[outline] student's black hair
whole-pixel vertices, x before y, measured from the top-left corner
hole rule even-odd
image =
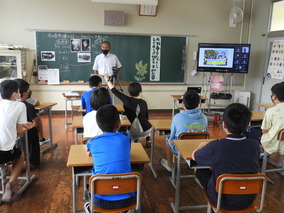
[[[107,104],[111,104],[109,91],[105,88],[103,87],[94,90],[91,95],[90,104],[93,110],[97,110],[102,106]]]
[[[235,135],[240,135],[244,134],[250,122],[252,114],[248,107],[240,103],[235,103],[228,105],[224,112],[223,117],[224,122],[226,125],[229,132]]]
[[[142,92],[142,88],[140,83],[136,82],[132,82],[128,87],[128,91],[130,95],[135,97],[138,96],[140,96],[138,95]]]
[[[19,90],[22,98],[24,92],[28,92],[26,91],[29,89],[30,85],[29,83],[22,79],[14,79],[14,81],[18,84],[19,88]]]
[[[283,100],[284,102],[284,82],[280,82],[282,83],[278,83],[274,85],[273,85],[271,89],[272,95],[275,95],[278,99],[278,100],[282,102]]]
[[[117,122],[119,122],[119,113],[117,109],[114,105],[110,104],[109,104],[101,106],[97,111],[96,118],[96,120],[98,125],[100,129],[104,132],[114,132]]]
[[[4,81],[0,83],[0,91],[2,99],[10,99],[12,95],[14,92],[17,93],[19,88],[18,84],[15,81],[11,80],[4,80]]]
[[[111,48],[111,46],[110,42],[106,41],[102,41],[104,42],[101,42],[101,44],[106,43],[110,46],[108,47]]]
[[[186,109],[188,110],[197,108],[200,102],[200,97],[198,93],[193,90],[189,90],[185,92],[183,96],[183,103]]]
[[[94,75],[90,77],[89,80],[89,86],[93,87],[97,87],[102,81],[101,77],[97,75]]]

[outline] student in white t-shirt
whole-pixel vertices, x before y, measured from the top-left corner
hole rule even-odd
[[[6,163],[12,161],[13,163],[11,172],[11,176],[9,181],[5,187],[5,192],[2,197],[3,202],[11,202],[13,192],[13,188],[21,171],[23,170],[24,166],[24,155],[21,150],[15,147],[16,137],[23,132],[23,128],[25,127],[29,129],[35,126],[32,122],[27,123],[26,107],[25,104],[20,102],[21,97],[19,91],[18,84],[12,80],[6,80],[0,83],[0,91],[2,99],[0,106],[0,164]]]
[[[84,131],[83,137],[92,137],[100,135],[103,133],[101,129],[98,126],[96,119],[96,114],[98,109],[102,106],[107,104],[111,104],[110,94],[106,88],[102,87],[103,88],[99,88],[93,91],[91,95],[90,103],[93,110],[85,115],[83,119],[83,123]]]

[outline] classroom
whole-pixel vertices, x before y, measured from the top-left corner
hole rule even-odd
[[[25,51],[24,61],[20,75],[30,83],[33,97],[43,102],[57,103],[50,107],[52,114],[52,141],[58,146],[43,153],[43,169],[30,172],[37,175],[38,179],[27,188],[20,199],[11,204],[0,206],[0,212],[73,212],[71,169],[66,164],[70,146],[75,144],[76,138],[75,130],[70,126],[66,128],[65,111],[68,110],[67,119],[71,119],[70,115],[71,107],[70,102],[65,103],[62,93],[67,94],[73,91],[89,91],[87,80],[80,83],[81,77],[75,77],[76,81],[62,82],[69,79],[60,79],[59,83],[51,84],[39,82],[34,72],[40,64],[40,48],[44,46],[47,57],[55,51],[45,46],[45,40],[37,37],[41,33],[57,35],[80,35],[89,37],[93,35],[109,35],[113,41],[116,35],[123,42],[113,42],[112,47],[119,59],[123,56],[120,82],[123,90],[127,92],[128,80],[124,81],[130,71],[126,61],[139,52],[140,46],[132,45],[120,55],[116,45],[123,49],[123,43],[129,39],[129,43],[140,37],[155,37],[181,39],[185,43],[180,66],[181,75],[175,74],[176,70],[164,68],[161,72],[161,77],[167,76],[165,80],[149,81],[141,82],[143,89],[142,98],[147,102],[151,119],[172,118],[173,108],[173,95],[181,95],[190,87],[202,87],[201,95],[208,99],[200,107],[205,110],[220,109],[218,104],[228,105],[228,100],[211,99],[210,81],[213,76],[223,76],[223,89],[217,92],[229,93],[236,97],[235,91],[249,92],[249,109],[255,111],[262,111],[266,109],[256,104],[261,103],[271,103],[271,86],[284,80],[267,77],[267,73],[272,43],[276,40],[284,40],[284,29],[271,31],[272,16],[272,4],[284,1],[268,0],[202,0],[198,1],[190,0],[159,0],[154,15],[142,15],[139,6],[147,0],[137,0],[135,4],[124,3],[114,0],[108,3],[92,0],[62,0],[58,1],[12,0],[0,0],[0,21],[1,25],[0,42],[1,46],[23,47]],[[199,43],[234,44],[250,44],[249,68],[247,73],[217,73],[197,71]],[[175,190],[168,179],[168,174],[162,168],[156,167],[158,177],[154,179],[151,170],[147,164],[144,168],[142,194],[144,187],[148,190],[142,198],[142,212],[173,212],[170,205],[175,199]],[[283,176],[271,173],[271,177],[276,183],[272,184],[268,183],[267,188],[269,203],[265,203],[263,212],[281,212],[284,206],[282,186]],[[196,204],[200,204],[191,197],[193,193],[199,194],[196,199],[203,199],[202,204],[206,203],[199,188],[192,182],[184,183],[183,187],[194,187],[192,191],[184,192],[183,196],[187,196],[191,198],[181,198],[181,203],[187,203],[192,199]],[[106,11],[118,11],[124,13],[124,23],[119,25],[106,24]],[[239,7],[243,12],[243,19],[233,27],[230,21],[230,13],[233,7]],[[150,187],[145,186],[146,181],[150,182],[156,196],[163,196],[157,187],[161,186],[166,196],[156,203],[152,200]],[[165,137],[157,135],[157,156],[165,156],[164,143]],[[48,138],[50,125],[49,114],[42,114],[44,133]],[[78,193],[78,208],[82,209],[83,202],[82,197],[81,187]],[[284,5],[278,9],[283,24]],[[178,212],[206,212],[202,210],[181,210]],[[172,56],[168,49],[161,52],[175,58],[175,51]],[[171,47],[176,46],[170,41],[164,43]],[[0,49],[0,58],[3,52],[8,53],[6,49]],[[171,81],[171,76],[178,76],[178,80]],[[88,64],[93,64],[93,58],[96,54],[92,52],[92,59]],[[43,184],[49,181],[49,175],[54,183]],[[122,104],[119,100],[115,98],[115,104]],[[219,138],[218,133],[213,133],[214,137]],[[150,156],[150,148],[145,151]],[[171,65],[165,62],[164,66]],[[22,204],[24,209],[19,210]],[[79,101],[74,101],[77,106]],[[183,165],[183,171],[187,168]],[[36,198],[37,193],[40,198]]]

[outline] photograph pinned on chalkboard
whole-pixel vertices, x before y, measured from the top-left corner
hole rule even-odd
[[[77,53],[77,61],[80,62],[91,62],[91,53]]]
[[[41,51],[41,61],[55,61],[55,51]]]
[[[80,52],[81,48],[81,39],[72,39],[70,40],[71,42],[70,41],[71,46],[70,49],[71,47],[71,52]]]
[[[82,44],[81,48],[82,52],[90,52],[90,39],[81,39],[81,44]]]

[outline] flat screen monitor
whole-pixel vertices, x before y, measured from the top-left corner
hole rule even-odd
[[[206,72],[234,73],[248,73],[249,61],[250,54],[251,48],[250,44],[246,44],[214,43],[199,43],[198,48],[198,52],[197,71]]]

